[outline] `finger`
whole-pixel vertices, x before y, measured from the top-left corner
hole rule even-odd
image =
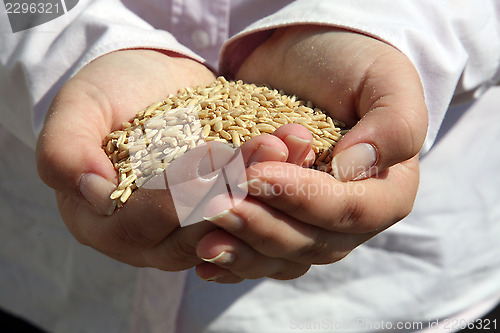
[[[283,163],[267,162],[252,166],[247,171],[248,182],[244,185],[250,195],[262,202],[288,214],[298,220],[315,225],[327,230],[351,233],[363,233],[376,231],[387,227],[403,218],[411,211],[418,187],[418,161],[416,156],[408,161],[396,165],[375,177],[356,182],[340,182],[327,173]]]
[[[105,223],[86,231],[94,233],[89,238],[95,248],[104,253],[114,253],[127,260],[135,259],[135,265],[157,268],[168,271],[177,271],[194,267],[203,261],[196,256],[196,248],[198,243],[204,235],[217,228],[216,226],[205,221],[179,228],[178,216],[168,190],[150,190],[138,189],[126,206],[115,213]]]
[[[51,106],[52,110],[49,114],[38,140],[37,147],[37,165],[40,176],[44,182],[54,189],[84,200],[82,194],[88,197],[99,213],[104,214],[110,214],[114,209],[112,201],[109,197],[109,190],[117,184],[117,175],[109,159],[101,147],[103,139],[109,131],[111,112],[103,98],[88,98],[89,94],[99,96],[86,82],[74,81],[63,88]]]
[[[155,246],[143,251],[142,256],[148,267],[154,267],[162,270],[171,271],[177,271],[187,269],[203,263],[203,260],[196,255],[196,250],[198,242],[208,233],[216,229],[214,225],[205,221],[200,223],[193,224],[182,228],[178,228],[162,241]]]
[[[201,262],[196,257],[196,243],[205,233],[214,228],[210,223],[200,223],[191,228],[179,228],[179,224],[169,191],[165,190],[152,190],[138,189],[129,199],[126,206],[110,216],[102,216],[87,207],[86,203],[57,191],[57,195],[61,214],[69,230],[80,243],[87,245],[117,260],[139,267],[149,266],[167,270],[177,270],[189,268]]]
[[[252,262],[252,266],[233,266],[230,270],[248,279],[251,275],[245,270],[260,264],[256,274],[270,273],[273,267],[265,266],[270,264],[277,265],[283,276],[293,276],[304,269],[307,264],[328,264],[339,260],[346,256],[352,249],[373,236],[373,234],[348,234],[326,230],[313,225],[301,222],[263,203],[251,199],[247,199],[234,207],[207,219],[249,246],[249,249],[243,248],[231,238],[221,240],[213,237],[200,244],[198,248],[198,254],[207,257],[212,258],[224,251],[232,254],[236,251],[244,251],[248,254],[251,249],[259,252],[263,258],[280,258],[295,263],[300,263],[304,265],[296,266],[286,262],[272,261],[265,263]],[[210,209],[217,211],[219,206],[224,206],[229,197],[219,196],[212,200]],[[259,258],[253,255],[254,259]],[[278,266],[287,264],[283,267]],[[226,268],[229,266],[221,265]]]
[[[424,141],[427,128],[427,114],[422,87],[417,73],[412,65],[405,57],[391,57],[391,63],[381,59],[372,65],[366,74],[366,78],[360,92],[358,112],[361,119],[344,137],[335,147],[332,168],[336,178],[343,181],[370,176],[395,164],[409,159],[418,153]]]
[[[202,279],[209,282],[215,282],[223,284],[235,284],[244,281],[244,278],[237,275],[228,270],[214,264],[206,262],[204,262],[196,266],[195,271],[198,276]]]
[[[286,161],[288,157],[288,150],[286,144],[276,136],[266,134],[255,136],[240,147],[245,164],[248,166],[255,163],[266,161]]]
[[[312,134],[308,129],[303,126],[299,124],[287,124],[279,127],[273,134],[273,135],[281,139],[286,145],[288,149],[288,157],[286,161],[293,164],[302,165],[310,154],[312,150],[313,140]]]
[[[252,248],[240,240],[234,237],[225,231],[221,230],[217,230],[207,234],[199,243],[197,249],[197,254],[205,261],[214,264],[231,272],[245,279],[255,279],[263,277],[269,277],[286,280],[296,278],[306,273],[311,265],[292,262],[279,258],[274,258],[263,255]]]

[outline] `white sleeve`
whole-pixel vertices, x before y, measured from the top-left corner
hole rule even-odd
[[[80,0],[78,5],[64,15],[52,21],[25,31],[12,33],[4,6],[0,6],[0,125],[9,131],[30,147],[34,147],[36,139],[51,101],[64,82],[86,64],[104,54],[121,49],[134,48],[163,49],[176,52],[202,62],[201,58],[177,42],[175,38],[166,31],[157,30],[130,11],[119,0]]]
[[[459,103],[479,96],[490,87],[500,81],[500,2],[496,0],[473,1],[469,0],[380,0],[376,1],[366,0],[335,1],[329,0],[297,0],[275,13],[256,22],[228,42],[223,51],[220,67],[224,72],[233,72],[244,58],[240,50],[244,49],[248,56],[248,45],[258,45],[259,35],[261,40],[267,36],[270,29],[285,26],[301,24],[317,24],[334,26],[360,32],[375,37],[392,45],[408,56],[418,70],[424,87],[426,101],[429,112],[429,131],[421,153],[427,152],[433,143],[450,102]]]

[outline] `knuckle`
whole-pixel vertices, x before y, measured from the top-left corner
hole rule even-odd
[[[403,113],[395,114],[391,118],[391,126],[395,132],[397,139],[399,143],[397,147],[399,151],[398,161],[409,159],[417,154],[420,150],[425,138],[427,130],[427,123],[426,112],[423,116],[421,110],[415,109],[410,109]]]
[[[380,227],[387,223],[387,212],[383,210],[372,211],[368,215],[367,206],[357,198],[352,198],[346,202],[341,216],[336,225],[338,231],[359,234],[370,233],[380,229]]]
[[[408,113],[403,117],[396,117],[395,122],[396,122],[395,126],[398,130],[399,141],[400,143],[399,148],[401,151],[401,155],[406,159],[413,157],[418,151],[420,147],[418,143],[417,133],[415,132],[414,127],[413,116],[410,115],[413,113]]]
[[[165,254],[168,258],[167,262],[173,262],[184,263],[191,262],[192,258],[196,258],[196,262],[192,263],[195,264],[200,261],[196,256],[196,247],[190,244],[183,238],[174,233],[170,238],[169,236],[168,245]]]
[[[203,261],[196,256],[196,248],[187,243],[183,237],[177,234],[173,234],[165,241],[152,248],[142,251],[142,257],[149,267],[153,267],[165,271],[179,271],[191,268],[201,263]]]
[[[285,186],[283,191],[284,197],[286,204],[286,208],[289,214],[293,216],[295,213],[306,212],[311,211],[311,202],[308,200],[304,200],[301,192],[304,188],[299,184],[293,186]]]
[[[337,224],[342,231],[357,232],[366,232],[371,230],[371,226],[365,222],[363,218],[364,214],[363,206],[358,203],[358,200],[353,199],[348,201],[344,207],[343,212]]]
[[[332,243],[332,232],[320,229],[317,229],[310,242],[305,246],[299,249],[296,255],[295,261],[306,264],[329,264],[338,261],[346,255],[341,252],[336,251]]]

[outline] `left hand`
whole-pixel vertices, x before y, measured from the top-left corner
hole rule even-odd
[[[395,48],[381,41],[357,33],[325,27],[298,26],[279,29],[247,58],[237,74],[237,78],[247,82],[266,83],[307,100],[311,100],[333,117],[353,127],[337,145],[334,152],[335,177],[315,170],[302,168],[307,154],[297,154],[298,140],[286,140],[295,136],[306,141],[311,139],[309,134],[284,125],[276,136],[286,144],[289,156],[296,156],[287,162],[264,162],[251,165],[247,170],[249,197],[236,207],[215,216],[209,220],[221,228],[207,234],[198,244],[197,251],[199,257],[213,259],[196,267],[199,277],[223,283],[235,283],[247,278],[269,277],[279,279],[293,279],[305,273],[312,264],[328,264],[340,260],[356,247],[405,217],[413,207],[419,181],[418,154],[426,135],[427,113],[420,78],[411,62]],[[212,211],[218,213],[228,198],[218,196],[211,203]]]

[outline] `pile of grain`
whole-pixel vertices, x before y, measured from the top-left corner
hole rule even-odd
[[[106,137],[103,147],[118,172],[119,178],[118,188],[110,195],[120,208],[127,200],[135,189],[143,185],[147,180],[161,172],[174,160],[188,150],[206,142],[214,140],[225,142],[236,148],[249,139],[263,133],[272,133],[283,124],[298,123],[309,129],[314,138],[313,149],[317,157],[313,168],[327,172],[331,171],[330,163],[333,147],[343,134],[343,124],[331,118],[318,109],[310,102],[305,103],[294,96],[287,96],[283,92],[248,83],[229,81],[220,77],[210,85],[183,89],[176,95],[154,104],[137,114],[133,120],[122,124],[122,130],[115,131]]]

